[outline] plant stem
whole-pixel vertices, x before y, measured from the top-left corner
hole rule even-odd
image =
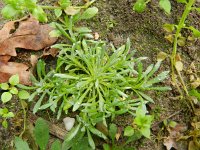
[[[51,6],[39,5],[41,8],[46,9],[52,10],[55,9],[61,9],[61,7],[55,6]]]
[[[175,84],[176,83],[174,70],[176,61],[177,46],[178,44],[178,38],[182,29],[185,25],[185,21],[187,18],[191,10],[193,5],[195,2],[195,0],[188,0],[190,1],[186,4],[185,9],[180,20],[178,25],[177,28],[175,35],[173,46],[173,49],[171,57],[171,62],[172,76],[172,80]],[[181,81],[181,83],[185,92],[186,92],[186,95],[188,95],[188,92],[184,82],[182,78],[180,73],[178,73],[179,77]]]

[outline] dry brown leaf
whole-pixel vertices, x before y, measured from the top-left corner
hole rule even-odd
[[[182,71],[183,69],[183,63],[181,61],[177,61],[175,64],[175,67],[177,71]]]
[[[3,62],[1,63],[6,63],[10,60],[11,56],[6,55],[4,56],[0,56],[0,63]]]
[[[177,145],[175,139],[170,137],[166,137],[168,138],[164,139],[164,143],[163,143],[165,147],[166,145],[167,150],[171,150],[173,148],[177,149]]]
[[[31,17],[26,20],[19,21],[7,23],[3,28],[4,29],[0,30],[0,33],[3,33],[2,35],[0,34],[0,55],[4,55],[17,56],[15,48],[21,48],[29,50],[40,50],[51,45],[56,42],[57,38],[53,38],[49,36],[49,34],[52,30],[52,28],[48,25],[39,25],[39,22],[35,19]],[[15,24],[18,23],[18,25],[16,29],[13,29],[13,25],[15,28]],[[2,37],[1,36],[6,36],[7,38]],[[11,34],[9,33],[14,32]]]
[[[169,135],[166,139],[165,137],[163,144],[166,146],[167,150],[171,150],[171,148],[173,148],[177,149],[178,140],[177,142],[177,140],[181,138],[183,136],[182,133],[186,131],[187,131],[187,126],[183,124],[178,124],[173,128],[168,128]]]
[[[38,61],[38,56],[36,55],[31,55],[30,60],[31,64],[33,68],[35,67]]]
[[[40,57],[45,57],[50,55],[54,57],[56,57],[57,53],[58,55],[59,50],[55,48],[47,48],[49,49],[45,49],[43,52],[42,56]]]
[[[199,147],[196,145],[194,141],[190,141],[188,146],[188,150],[199,150]]]
[[[157,61],[162,61],[166,59],[167,55],[167,53],[163,52],[159,52],[157,55]]]
[[[31,85],[30,78],[30,71],[28,71],[28,67],[29,68],[27,65],[20,63],[11,62],[5,63],[0,62],[0,83],[7,82],[10,77],[15,74],[18,74],[20,79],[20,83],[23,84],[27,85]]]

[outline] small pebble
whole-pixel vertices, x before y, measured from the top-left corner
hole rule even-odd
[[[75,121],[75,119],[73,118],[67,117],[63,119],[64,124],[67,131],[70,131],[74,125]]]

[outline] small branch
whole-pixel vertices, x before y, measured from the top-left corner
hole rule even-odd
[[[182,110],[178,110],[180,111],[175,112],[169,116],[163,119],[162,119],[158,122],[152,125],[152,128],[158,125],[164,121],[164,120],[169,119],[174,116],[180,113]]]
[[[67,131],[54,124],[52,124],[52,123],[48,121],[43,118],[47,123],[49,127],[50,134],[55,136],[62,140],[64,140],[65,135],[66,137]],[[34,124],[35,124],[36,120],[40,117],[38,117],[35,115],[31,114],[30,118],[29,116],[29,121]]]

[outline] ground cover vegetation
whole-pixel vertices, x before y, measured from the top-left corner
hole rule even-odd
[[[59,51],[54,66],[47,67],[47,62],[40,58],[35,65],[35,72],[31,77],[32,85],[29,86],[20,84],[19,75],[16,74],[10,77],[8,82],[1,83],[1,101],[4,105],[0,110],[0,116],[2,116],[2,124],[4,128],[8,128],[7,120],[11,117],[14,117],[15,113],[9,111],[7,102],[12,101],[12,95],[16,95],[20,102],[23,110],[24,120],[23,131],[14,140],[14,145],[17,150],[26,149],[42,149],[64,150],[71,149],[75,150],[82,149],[96,149],[99,137],[104,146],[100,148],[106,150],[115,149],[134,149],[134,147],[129,147],[128,144],[143,137],[150,138],[151,132],[151,126],[154,116],[150,114],[147,108],[149,104],[155,102],[148,93],[158,91],[163,92],[171,90],[170,86],[161,85],[161,82],[170,77],[169,71],[164,71],[157,73],[164,59],[169,56],[171,59],[171,74],[172,82],[178,90],[181,98],[185,97],[189,108],[196,112],[194,99],[199,99],[199,93],[198,89],[199,83],[199,78],[194,79],[190,87],[187,87],[181,75],[183,68],[183,64],[178,56],[177,51],[178,46],[183,46],[187,39],[181,33],[182,29],[187,29],[192,31],[192,35],[188,39],[194,39],[200,37],[200,32],[192,26],[185,25],[185,21],[191,10],[195,10],[199,11],[199,7],[193,7],[195,0],[183,1],[177,1],[185,4],[185,9],[178,25],[172,24],[164,24],[163,27],[166,32],[165,38],[173,43],[172,55],[161,52],[157,57],[157,62],[146,67],[142,64],[148,57],[134,57],[135,50],[131,50],[131,43],[128,37],[126,44],[118,47],[100,39],[97,34],[93,34],[91,29],[84,26],[80,26],[80,22],[93,18],[98,12],[98,7],[90,6],[96,1],[88,1],[83,5],[74,6],[70,0],[59,0],[55,6],[40,5],[36,0],[4,0],[5,6],[1,12],[4,17],[8,19],[18,17],[28,13],[43,23],[48,22],[48,15],[44,10],[53,10],[56,20],[51,22],[50,25],[53,29],[49,34],[50,37],[63,39],[62,43],[58,42],[50,47]],[[48,144],[49,140],[49,126],[47,122],[40,118],[36,122],[33,131],[34,144],[25,141],[23,138],[27,129],[27,112],[28,105],[33,105],[32,112],[34,114],[46,111],[50,111],[54,114],[58,120],[64,116],[69,116],[75,114],[76,121],[74,127],[66,134],[62,144],[58,139],[52,144]],[[123,134],[125,141],[121,146],[117,146],[118,134],[118,127],[113,122],[117,116],[122,116],[129,115],[132,117],[132,123],[124,127]],[[198,145],[198,127],[194,125],[198,122],[198,118],[193,124],[194,130],[184,139],[191,138],[190,147]],[[147,5],[150,1],[139,0],[133,5],[133,10],[139,13],[143,12]],[[167,0],[161,0],[158,5],[168,14],[170,14],[171,8],[171,3]],[[170,132],[177,126],[176,122],[164,120],[163,123],[166,129]],[[170,149],[169,143],[165,142],[165,146]],[[180,84],[176,83],[180,80]]]

